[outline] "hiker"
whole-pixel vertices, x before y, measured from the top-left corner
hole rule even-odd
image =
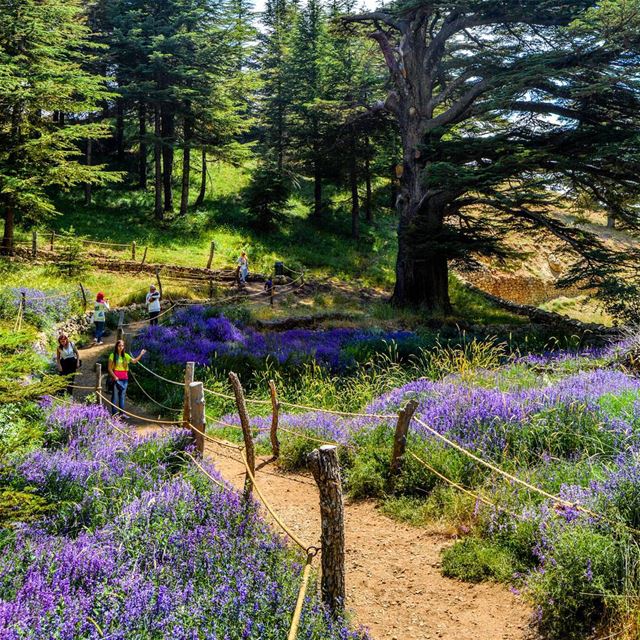
[[[149,322],[151,326],[158,325],[158,318],[161,309],[160,302],[160,293],[152,283],[149,288],[149,292],[146,296],[146,302],[149,314]]]
[[[125,400],[128,383],[128,373],[129,365],[138,363],[147,350],[142,349],[136,359],[126,352],[124,340],[120,339],[115,344],[114,351],[110,354],[108,363],[109,381],[113,385],[111,414],[120,413],[121,417],[127,418],[124,414]]]
[[[56,350],[56,358],[57,368],[62,376],[70,376],[75,374],[80,365],[80,360],[78,351],[73,342],[71,342],[66,334],[62,333],[58,336],[58,346]],[[72,396],[74,378],[71,377],[65,391]]]
[[[95,343],[99,345],[103,344],[102,338],[104,334],[106,318],[106,312],[110,310],[108,302],[103,293],[99,292],[96,297],[96,301],[94,307],[93,319],[95,330],[94,344]]]
[[[246,280],[248,273],[248,259],[247,254],[244,250],[238,260],[237,275],[239,284],[243,285],[246,284]]]

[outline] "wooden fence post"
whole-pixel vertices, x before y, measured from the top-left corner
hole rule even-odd
[[[203,384],[202,382],[191,382],[189,385],[189,391],[190,397],[189,401],[192,430],[197,449],[200,454],[204,454],[204,434],[206,429],[205,410],[205,402]]]
[[[156,267],[155,272],[156,278],[158,285],[158,290],[160,294],[160,297],[162,300],[163,296],[163,292],[162,285],[160,277],[160,267]]]
[[[244,394],[242,386],[238,377],[234,372],[230,372],[229,377],[234,393],[242,428],[244,439],[245,452],[247,463],[252,475],[255,475],[255,459],[254,446]],[[247,497],[252,491],[253,485],[249,472],[246,472],[244,492]]]
[[[210,271],[215,251],[215,242],[211,241],[210,247],[210,251],[208,260],[206,269]]]
[[[148,246],[145,246],[142,259],[140,264],[141,266],[145,264],[146,258],[147,256]]]
[[[393,449],[390,466],[390,475],[392,483],[394,478],[400,471],[406,448],[406,443],[409,424],[417,408],[418,404],[417,400],[410,400],[404,408],[399,411],[394,440],[394,444]]]
[[[278,426],[280,405],[277,399],[277,392],[274,380],[269,380],[269,386],[272,405],[272,419],[270,431],[270,439],[272,448],[273,456],[278,459],[280,452],[280,446],[277,433]]]
[[[195,362],[190,361],[186,363],[184,381],[184,392],[183,415],[183,421],[185,428],[188,428],[189,423],[191,423],[190,394],[190,385],[194,382]]]
[[[214,289],[213,280],[211,277],[209,280],[209,299],[211,300],[213,299]]]
[[[33,229],[32,234],[32,258],[35,259],[37,258],[37,231]]]
[[[82,299],[83,299],[84,311],[86,314],[88,304],[87,299],[86,292],[82,284],[83,283],[79,283]]]
[[[274,283],[275,277],[273,281],[272,279],[272,282],[269,293],[270,295],[270,305],[272,308],[274,304],[275,286],[275,281]]]
[[[119,313],[119,318],[118,323],[116,340],[123,340],[124,338],[124,311],[122,308]]]
[[[134,241],[132,241],[131,246],[131,256],[132,261],[135,261],[136,259],[136,242]]]
[[[95,372],[96,376],[95,383],[95,391],[98,405],[103,405],[101,392],[102,388],[102,367],[101,363],[95,363]]]
[[[319,489],[321,518],[321,566],[322,570],[321,589],[323,602],[333,614],[339,614],[344,610],[345,600],[344,511],[340,471],[336,445],[323,445],[309,454],[308,463]]]
[[[50,243],[50,251],[53,252],[54,248],[55,231],[53,231],[51,232]]]

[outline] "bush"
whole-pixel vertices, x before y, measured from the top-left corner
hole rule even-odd
[[[517,560],[509,550],[489,541],[475,538],[468,538],[457,542],[442,553],[442,571],[445,576],[472,582],[479,582],[487,580],[494,580],[500,582],[507,582],[513,579],[514,574],[521,568],[517,562]]]
[[[534,572],[529,579],[529,593],[539,612],[541,631],[553,637],[566,639],[579,638],[590,632],[606,613],[612,614],[613,609],[607,607],[607,596],[615,594],[624,594],[625,572],[638,563],[637,547],[629,540],[617,539],[586,526],[573,526],[554,533],[543,552],[545,557],[542,569]],[[624,549],[632,550],[635,557],[630,564]]]

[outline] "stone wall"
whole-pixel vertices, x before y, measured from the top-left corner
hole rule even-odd
[[[517,273],[512,274],[501,272],[493,272],[488,269],[484,269],[479,271],[465,272],[461,274],[464,280],[481,290],[499,298],[511,301],[520,304],[539,305],[561,296],[572,297],[585,294],[585,291],[575,286],[561,289],[552,281],[544,281],[535,277]]]

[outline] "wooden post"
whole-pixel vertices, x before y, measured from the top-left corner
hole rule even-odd
[[[242,386],[238,377],[234,372],[230,372],[229,377],[234,393],[243,432],[246,458],[251,474],[255,474],[255,458],[254,447],[244,393]],[[246,474],[244,492],[247,497],[252,491],[253,485],[248,471]]]
[[[156,267],[155,272],[157,282],[158,286],[158,290],[160,294],[161,300],[163,297],[163,292],[162,285],[160,277],[160,267]]]
[[[200,454],[204,454],[204,435],[206,427],[205,414],[205,402],[203,384],[202,382],[191,382],[189,385],[190,423],[194,427],[193,434],[197,449]]]
[[[209,299],[212,300],[213,298],[214,289],[213,280],[211,277],[209,280]]]
[[[321,527],[321,569],[322,573],[321,586],[322,598],[325,605],[335,616],[344,610],[345,601],[344,510],[340,472],[336,445],[323,445],[309,454],[308,463],[319,489],[320,497]]]
[[[270,306],[272,306],[272,308],[274,304],[275,284],[274,280],[272,280],[272,282],[269,293],[270,295]]]
[[[280,446],[277,434],[277,430],[278,426],[280,405],[277,399],[277,392],[274,380],[269,380],[269,386],[272,405],[272,419],[270,431],[270,439],[272,447],[273,456],[278,459],[280,452]]]
[[[50,251],[53,252],[54,248],[55,231],[53,231],[51,232],[50,243]]]
[[[98,405],[103,405],[101,393],[102,387],[102,365],[99,363],[95,363],[95,372],[96,376],[95,383],[95,391]]]
[[[184,392],[183,415],[183,420],[185,428],[188,428],[188,426],[191,421],[190,396],[190,385],[194,382],[195,362],[186,362],[184,382]]]
[[[122,308],[119,313],[119,317],[117,331],[117,335],[116,340],[123,340],[124,338],[124,327],[123,329],[124,321],[124,311]]]
[[[83,299],[84,311],[86,314],[88,304],[87,299],[86,292],[82,284],[83,283],[79,283],[82,299]]]
[[[136,242],[134,241],[132,241],[131,246],[131,260],[134,261],[136,260]]]
[[[37,231],[33,229],[32,234],[32,258],[35,259],[37,258]]]
[[[418,404],[417,400],[410,400],[404,408],[399,411],[394,440],[394,443],[390,467],[390,476],[393,483],[393,478],[399,474],[406,448],[407,435],[410,422],[417,408]]]
[[[148,246],[145,246],[141,263],[141,266],[144,265],[147,256]]]
[[[210,251],[206,269],[210,270],[211,268],[215,250],[215,242],[211,241],[210,247]]]

